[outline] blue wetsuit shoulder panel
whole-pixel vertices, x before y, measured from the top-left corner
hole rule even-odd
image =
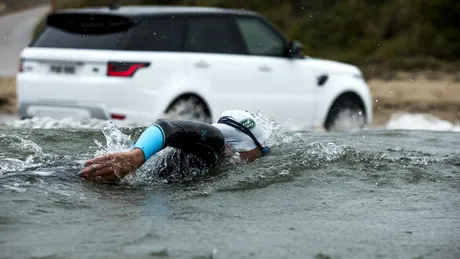
[[[159,151],[164,148],[165,140],[165,136],[163,131],[161,127],[157,124],[153,124],[146,129],[141,135],[135,144],[133,148],[138,148],[142,150],[144,154],[144,161],[146,161],[152,156]]]

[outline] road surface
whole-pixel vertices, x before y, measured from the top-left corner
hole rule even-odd
[[[18,68],[18,60],[22,49],[28,45],[31,39],[32,32],[40,18],[48,12],[50,8],[46,5],[7,15],[0,16],[0,76],[15,76]]]

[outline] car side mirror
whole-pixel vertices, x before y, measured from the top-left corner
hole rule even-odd
[[[290,41],[287,48],[287,57],[292,58],[302,58],[304,57],[303,50],[303,44],[297,41]]]

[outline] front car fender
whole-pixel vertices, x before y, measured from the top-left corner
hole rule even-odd
[[[317,106],[315,120],[315,126],[322,127],[326,121],[329,111],[336,100],[342,95],[346,93],[354,93],[360,98],[364,105],[367,123],[369,126],[372,122],[373,108],[371,92],[367,84],[363,79],[363,78],[355,75],[345,74],[328,75],[328,81],[322,86],[318,86],[317,97]]]

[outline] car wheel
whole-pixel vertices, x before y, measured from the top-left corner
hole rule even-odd
[[[358,104],[348,99],[336,101],[329,112],[325,125],[325,130],[333,132],[350,132],[360,130],[366,127],[366,118],[364,109]]]
[[[174,120],[191,120],[200,121],[208,123],[212,122],[209,110],[206,104],[199,98],[195,96],[185,96],[187,97],[182,97],[177,100],[173,103],[172,103],[165,113],[164,118]]]

